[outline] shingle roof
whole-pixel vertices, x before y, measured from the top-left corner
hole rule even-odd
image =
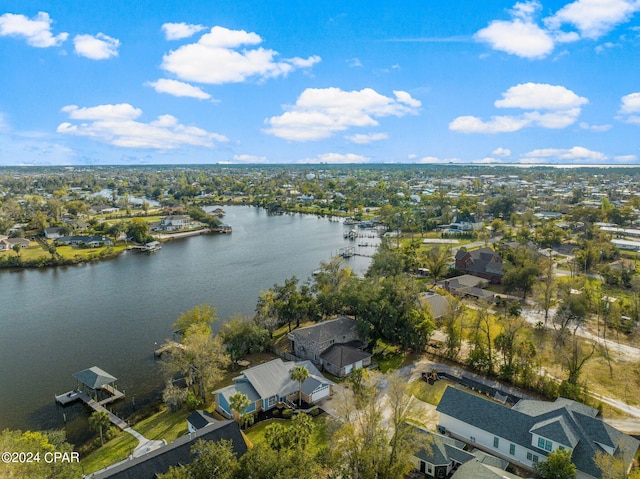
[[[347,345],[339,344],[334,344],[319,356],[326,362],[341,368],[355,363],[371,356],[371,354],[357,349]]]
[[[216,424],[216,419],[209,412],[202,410],[196,410],[190,414],[187,418],[187,422],[193,426],[194,428],[198,430],[211,424]]]
[[[461,465],[453,475],[451,479],[521,479],[520,477],[495,467],[481,463],[475,460],[472,460]]]
[[[351,335],[357,331],[357,322],[353,319],[343,316],[331,320],[323,321],[314,325],[297,329],[291,332],[293,336],[312,341],[320,344],[333,339],[339,339],[345,336]]]
[[[198,438],[208,441],[218,441],[223,439],[232,441],[233,450],[239,458],[247,451],[247,446],[243,438],[238,425],[234,420],[228,421],[219,421],[193,434],[184,435],[168,445],[155,450],[143,456],[123,462],[90,477],[97,479],[155,479],[158,474],[164,474],[173,466],[188,464],[194,460],[189,450]]]
[[[420,299],[428,303],[432,313],[434,319],[438,319],[446,315],[449,310],[449,303],[447,299],[443,296],[439,294],[430,292],[426,292],[420,294]]]
[[[418,435],[420,442],[426,445],[415,453],[415,457],[436,466],[441,466],[448,465],[452,459],[461,464],[475,458],[472,454],[462,450],[464,443],[449,437],[434,433],[415,426],[415,430]]]
[[[577,402],[562,398],[553,403],[538,401],[522,401],[511,409],[496,403],[455,388],[448,386],[436,410],[447,415],[530,449],[536,449],[531,443],[530,431],[534,431],[542,436],[566,445],[575,445],[572,454],[572,459],[578,470],[595,477],[601,477],[601,472],[593,461],[594,454],[602,448],[599,443],[623,453],[625,458],[631,461],[637,450],[640,442],[632,437],[624,434],[595,417],[594,410]],[[539,450],[540,454],[547,456],[547,452]]]

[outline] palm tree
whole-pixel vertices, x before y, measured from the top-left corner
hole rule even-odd
[[[106,412],[102,411],[95,411],[89,418],[89,425],[92,430],[100,434],[101,445],[104,445],[103,430],[109,426],[110,422],[109,416]]]
[[[445,248],[435,247],[425,253],[424,262],[428,269],[430,275],[435,283],[445,274],[449,266],[450,262],[449,258],[450,258],[449,252]]]
[[[303,382],[309,377],[309,372],[307,368],[303,366],[295,366],[295,368],[291,370],[290,375],[290,379],[298,382],[299,404],[301,407],[301,390]]]
[[[244,413],[251,403],[247,396],[241,392],[237,392],[229,397],[229,406],[234,415],[235,420],[239,422]]]

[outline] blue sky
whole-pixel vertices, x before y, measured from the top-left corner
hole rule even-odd
[[[0,165],[58,165],[220,163],[506,163],[640,164],[640,0],[510,1],[431,0],[375,1],[188,1],[0,1]]]

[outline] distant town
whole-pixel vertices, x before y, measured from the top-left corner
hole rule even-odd
[[[0,433],[0,442],[13,456],[2,457],[8,477],[181,478],[185,477],[260,478],[568,478],[640,478],[640,273],[640,168],[448,165],[188,165],[129,167],[0,167],[0,278],[13,282],[12,272],[109,260],[124,252],[163,255],[162,243],[198,234],[234,234],[225,210],[234,207],[259,208],[271,215],[308,215],[343,224],[344,248],[318,266],[308,280],[292,276],[280,284],[265,284],[251,316],[218,317],[215,304],[195,304],[174,320],[172,337],[153,351],[165,385],[160,400],[123,418],[113,413],[110,405],[134,400],[117,387],[117,371],[104,371],[99,363],[69,374],[77,386],[55,397],[62,410],[77,402],[84,403],[91,438],[72,445],[64,430],[32,432],[6,429]],[[352,272],[350,257],[370,247],[371,264],[363,276]],[[58,451],[61,461],[25,463],[19,454]]]

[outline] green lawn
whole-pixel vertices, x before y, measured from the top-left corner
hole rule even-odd
[[[190,412],[185,410],[176,412],[165,409],[134,425],[133,428],[148,439],[153,440],[165,440],[168,444],[187,432],[187,426],[186,419]],[[115,463],[126,459],[139,443],[132,435],[121,431],[117,436],[86,456],[81,461],[85,474],[94,472]]]
[[[414,396],[424,402],[437,406],[439,403],[446,389],[451,384],[447,381],[440,380],[431,385],[421,379],[417,379],[411,385],[411,391]]]
[[[329,438],[327,432],[327,427],[329,419],[326,414],[312,419],[312,420],[315,425],[309,447],[310,452],[315,453],[329,444]],[[267,426],[276,420],[268,420],[257,424],[244,432],[254,446],[265,441],[265,431]],[[279,420],[283,425],[288,425],[288,421],[284,420]]]

